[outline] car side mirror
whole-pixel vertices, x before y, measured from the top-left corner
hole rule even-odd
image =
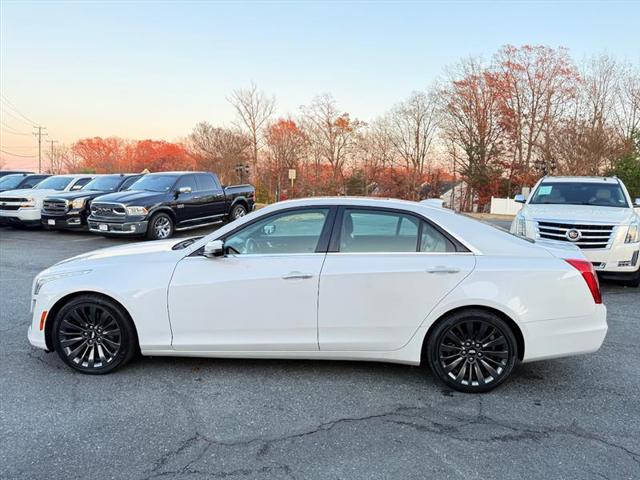
[[[518,203],[526,203],[526,198],[524,195],[520,194],[519,194],[514,197],[514,201]]]
[[[203,253],[205,257],[210,258],[220,257],[224,255],[224,242],[221,240],[213,240],[205,244]]]
[[[187,186],[188,187],[181,187],[178,189],[178,193],[181,194],[190,193],[192,192],[192,188]]]
[[[639,198],[635,198],[634,205],[636,207],[640,207],[640,196]]]

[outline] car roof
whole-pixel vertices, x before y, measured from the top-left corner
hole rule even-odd
[[[576,183],[619,183],[619,179],[617,177],[589,176],[551,176],[542,178],[542,182],[559,183],[567,183],[571,182]]]

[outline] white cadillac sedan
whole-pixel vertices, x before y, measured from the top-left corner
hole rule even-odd
[[[33,320],[27,337],[33,346],[56,352],[67,365],[83,373],[103,374],[122,366],[139,351],[144,355],[216,357],[367,360],[430,366],[435,375],[450,387],[467,392],[485,392],[505,381],[517,363],[592,352],[600,347],[607,331],[606,314],[594,269],[577,247],[555,242],[526,240],[453,212],[415,202],[358,198],[317,198],[282,202],[244,216],[205,237],[132,244],[100,250],[65,260],[40,273],[33,282]]]

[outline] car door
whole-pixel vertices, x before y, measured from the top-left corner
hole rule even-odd
[[[338,214],[330,249],[325,260],[320,280],[318,324],[320,349],[330,351],[359,350],[382,351],[396,350],[406,344],[436,304],[471,272],[475,264],[475,257],[433,224],[414,214],[393,210],[374,208],[343,208]]]
[[[218,183],[213,175],[209,173],[200,173],[195,176],[203,196],[203,213],[207,220],[208,221],[213,221],[221,217],[225,214],[225,198],[224,191]]]
[[[223,239],[230,252],[224,257],[208,258],[199,253],[186,257],[178,263],[169,287],[169,307],[173,336],[173,349],[182,351],[318,351],[317,332],[317,316],[318,282],[327,247],[335,209],[328,207],[290,209],[260,218],[233,231]]]
[[[196,224],[201,214],[201,204],[198,200],[197,183],[193,174],[188,174],[179,178],[174,188],[174,201],[177,223],[177,227],[185,227],[191,225]],[[190,190],[182,192],[179,191],[185,187]]]

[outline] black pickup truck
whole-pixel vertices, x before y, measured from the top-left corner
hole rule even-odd
[[[255,190],[252,185],[242,185],[223,187],[215,174],[204,172],[163,172],[145,175],[127,190],[102,196],[93,201],[91,205],[91,214],[88,220],[90,231],[107,236],[145,236],[149,239],[167,239],[176,231],[191,229],[238,218],[253,210]]]
[[[88,220],[91,202],[98,197],[110,193],[125,190],[142,177],[142,174],[109,174],[97,176],[89,182],[80,190],[68,192],[62,192],[44,198],[41,214],[41,223],[44,229],[59,230],[88,230]]]

